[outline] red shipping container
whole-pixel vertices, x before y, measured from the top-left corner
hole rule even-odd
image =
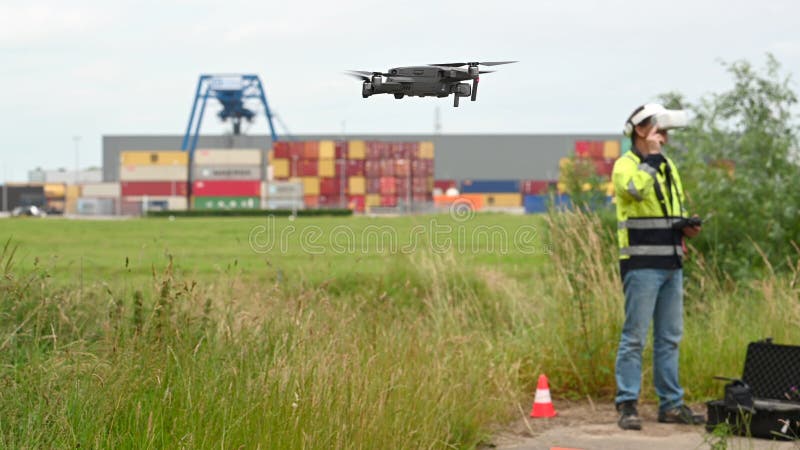
[[[346,176],[350,177],[353,176],[365,176],[365,161],[361,160],[346,160],[345,165],[346,163]]]
[[[394,176],[399,177],[407,177],[411,175],[410,164],[410,160],[406,159],[399,159],[394,161]]]
[[[381,206],[388,207],[395,207],[397,204],[397,198],[393,195],[381,195]]]
[[[348,208],[352,210],[358,212],[365,212],[365,195],[353,195],[348,197]]]
[[[555,182],[550,180],[529,180],[521,182],[521,190],[522,194],[527,195],[540,195],[547,194],[551,184],[555,184]]]
[[[367,178],[379,178],[381,175],[381,166],[380,161],[376,160],[367,160],[364,165],[365,169],[364,173]]]
[[[390,143],[384,142],[380,142],[380,144],[378,147],[380,151],[379,153],[381,159],[390,159]]]
[[[378,141],[366,141],[366,160],[378,160],[382,159],[382,147],[383,143]]]
[[[595,167],[595,171],[598,175],[609,176],[612,174],[614,163],[614,159],[603,160],[605,159],[596,159],[592,161]]]
[[[142,204],[141,200],[131,201],[125,200],[124,197],[120,205],[120,214],[126,216],[137,215],[141,215],[143,211]]]
[[[366,178],[366,192],[369,194],[379,194],[381,191],[381,178]]]
[[[210,196],[231,196],[256,197],[261,195],[261,180],[256,180],[250,181],[228,180],[226,181],[195,181],[193,184],[192,194],[195,196],[205,197]]]
[[[288,143],[289,147],[289,159],[302,159],[304,153],[305,143],[301,141],[294,141]]]
[[[457,184],[458,183],[454,180],[435,180],[434,183],[434,188],[440,189],[443,193],[447,191],[448,189],[452,188],[456,188]]]
[[[414,194],[424,194],[429,192],[428,186],[428,182],[427,178],[414,178],[412,181],[412,190]],[[443,194],[447,189],[442,189]]]
[[[409,159],[418,157],[419,142],[403,142],[402,144],[404,153],[404,158]]]
[[[157,196],[183,196],[187,195],[187,181],[129,181],[121,183],[121,196],[142,196],[146,195]],[[260,193],[255,195],[260,195]]]
[[[400,142],[389,143],[388,153],[388,157],[392,159],[408,159],[410,156],[408,149],[404,143]]]
[[[604,141],[590,141],[589,156],[592,159],[603,159],[604,155]]]
[[[307,160],[315,160],[319,159],[319,141],[306,141],[304,147],[303,154],[303,158]]]
[[[318,168],[319,164],[317,160],[307,160],[303,159],[296,162],[296,176],[318,176]]]
[[[331,208],[346,207],[347,198],[338,194],[333,195],[320,195],[318,198],[318,206],[322,207]]]
[[[412,180],[408,178],[395,178],[395,192],[397,196],[404,198],[408,195],[412,186]]]
[[[348,141],[337,141],[334,143],[335,147],[335,159],[347,159],[348,155]]]
[[[391,195],[395,194],[396,190],[396,185],[394,177],[380,177],[380,193],[384,195]]]
[[[413,175],[418,177],[426,175],[426,169],[425,160],[415,159],[411,163],[411,171]]]
[[[381,177],[393,177],[395,174],[395,164],[393,159],[380,160],[380,173]]]
[[[287,159],[291,158],[289,142],[281,141],[273,144],[274,156],[276,158],[283,158]]]
[[[305,195],[304,198],[304,202],[306,207],[309,208],[317,208],[319,205],[319,196],[313,195]]]
[[[576,141],[574,148],[576,156],[583,158],[588,158],[590,150],[591,145],[591,141]]]
[[[341,184],[343,180],[338,178],[321,178],[320,183],[320,194],[325,195],[338,195],[341,191]],[[346,182],[346,180],[343,181]]]

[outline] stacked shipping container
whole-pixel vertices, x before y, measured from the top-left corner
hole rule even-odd
[[[481,196],[481,203],[483,207],[500,207],[505,208],[522,206],[521,186],[519,181],[499,180],[466,180],[461,183],[461,194],[477,194]]]
[[[192,200],[194,209],[256,209],[261,208],[263,153],[260,149],[228,149],[222,150],[200,149],[195,151],[192,169]]]
[[[123,215],[141,214],[144,209],[159,209],[182,210],[186,208],[187,173],[188,156],[186,152],[178,151],[123,151],[120,156],[120,192],[121,196],[120,211]]]
[[[271,158],[272,174],[275,180],[297,180],[303,184],[305,206],[310,208],[348,207],[360,212],[372,207],[393,207],[413,203],[417,204],[430,202],[433,188],[433,161],[434,151],[432,142],[328,141],[308,141],[304,142],[279,142],[275,144]]]
[[[592,165],[594,175],[599,176],[603,181],[602,187],[605,191],[607,196],[613,196],[613,185],[610,180],[615,160],[625,151],[630,148],[630,139],[623,140],[593,141],[576,141],[574,147],[574,158],[586,161]],[[527,213],[544,212],[549,201],[548,193],[553,183],[549,183],[549,188],[545,188],[542,182],[538,183],[534,189],[533,181],[529,190],[523,189],[523,203]],[[561,174],[556,185],[558,194],[556,203],[567,204],[568,202],[564,196],[566,189],[565,169],[569,168],[573,162],[570,158],[562,158],[559,163],[559,167]],[[591,184],[585,183],[583,189],[589,189]]]

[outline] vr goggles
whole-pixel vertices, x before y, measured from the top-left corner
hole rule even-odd
[[[667,130],[686,127],[689,123],[688,115],[685,110],[670,110],[665,108],[659,104],[647,104],[637,109],[628,120],[625,125],[624,132],[626,136],[631,136],[635,126],[640,125],[646,118],[651,118],[651,123],[655,125],[661,130]]]

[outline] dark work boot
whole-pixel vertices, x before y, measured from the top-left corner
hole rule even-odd
[[[658,421],[662,423],[670,423],[694,425],[699,425],[705,423],[705,419],[704,415],[695,413],[686,405],[681,405],[681,406],[664,411],[659,412]]]
[[[641,430],[642,427],[641,420],[638,415],[637,406],[637,401],[625,401],[616,405],[620,415],[618,422],[619,427],[624,430]]]

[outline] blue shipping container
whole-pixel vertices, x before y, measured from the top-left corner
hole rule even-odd
[[[523,198],[523,205],[527,214],[547,212],[548,208],[552,205],[558,210],[569,209],[572,207],[569,195],[565,194],[555,196],[545,195],[525,195]]]
[[[545,195],[525,195],[523,198],[523,203],[525,210],[525,214],[542,213],[547,211],[549,196]]]
[[[520,193],[520,184],[519,180],[465,180],[461,182],[461,193]]]

